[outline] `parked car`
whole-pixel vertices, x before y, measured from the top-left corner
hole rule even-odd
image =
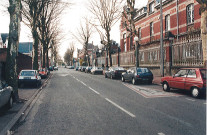
[[[19,74],[18,79],[18,83],[21,88],[21,85],[30,84],[32,84],[36,86],[37,88],[41,83],[41,76],[40,78],[39,74],[37,70],[22,70]]]
[[[90,73],[92,68],[91,66],[87,66],[85,70],[85,73]]]
[[[82,66],[81,68],[81,72],[85,72],[86,66]]]
[[[40,74],[41,78],[46,78],[49,73],[48,72],[46,68],[41,68],[39,71],[39,76]]]
[[[103,74],[103,69],[100,67],[93,67],[91,70],[91,74],[94,74],[92,75],[97,74]]]
[[[56,66],[55,65],[54,70],[58,70],[58,66]]]
[[[183,68],[179,70],[175,75],[171,76],[162,77],[161,80],[161,81],[163,88],[164,91],[170,91],[170,88],[174,88],[179,89],[186,90],[190,91],[193,97],[198,98],[201,94],[206,93],[206,71],[207,69],[195,68]]]
[[[82,67],[83,66],[79,66],[78,71],[81,71]]]
[[[122,73],[127,71],[122,67],[110,67],[109,69],[105,71],[105,78],[109,78],[108,77],[112,79],[115,78],[121,78]]]
[[[49,71],[53,71],[53,67],[51,65],[49,68]]]
[[[78,65],[75,69],[77,72],[79,68],[79,67]]]
[[[10,85],[9,87],[8,84],[0,82],[0,108],[4,107],[5,106],[9,108],[11,108],[13,105],[13,101],[14,97],[13,93],[13,89]]]
[[[147,68],[140,68],[140,67],[136,69],[136,67],[132,67],[134,68],[129,68],[131,69],[127,70],[127,72],[122,73],[122,78],[121,76],[123,83],[125,80],[132,81],[132,85],[133,84],[135,85],[136,83],[147,82],[148,84],[152,84],[153,79],[153,75],[151,71]]]
[[[74,66],[69,66],[68,69],[74,69]]]

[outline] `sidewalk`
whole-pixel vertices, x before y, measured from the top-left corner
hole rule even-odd
[[[161,77],[159,76],[154,76],[153,83],[159,85],[161,85]]]
[[[39,92],[45,85],[48,79],[49,80],[51,76],[51,74],[47,79],[43,80],[42,85],[38,88],[27,88],[19,89],[18,93],[19,95],[19,102],[15,103],[14,104],[12,108],[8,110],[5,108],[1,108],[0,113],[0,135],[6,135],[4,134],[8,131],[4,131],[8,128],[8,129],[12,128],[13,124],[17,123],[16,122],[16,120],[18,120],[21,115],[21,114],[18,113],[24,113],[20,111],[25,111],[26,108],[30,105],[29,103],[35,95],[39,93]]]

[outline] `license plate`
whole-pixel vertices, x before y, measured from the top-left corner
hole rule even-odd
[[[31,77],[24,77],[24,79],[31,79]]]

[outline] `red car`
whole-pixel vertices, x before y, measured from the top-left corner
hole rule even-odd
[[[197,68],[182,68],[173,76],[162,77],[161,80],[161,81],[163,88],[164,91],[170,91],[170,88],[173,88],[186,90],[190,90],[193,97],[198,98],[200,95],[205,93],[206,91],[206,71],[207,69]]]
[[[46,78],[48,74],[47,69],[45,68],[41,68],[39,71],[39,76],[40,74],[41,78]]]

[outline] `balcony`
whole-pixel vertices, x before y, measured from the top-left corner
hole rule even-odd
[[[147,7],[142,7],[144,8],[138,9],[136,12],[136,16],[135,14],[134,20],[138,20],[146,16],[147,14]]]
[[[158,9],[160,8],[160,0],[156,0],[155,4],[155,8]],[[171,2],[173,0],[162,0],[162,6],[163,6]]]

